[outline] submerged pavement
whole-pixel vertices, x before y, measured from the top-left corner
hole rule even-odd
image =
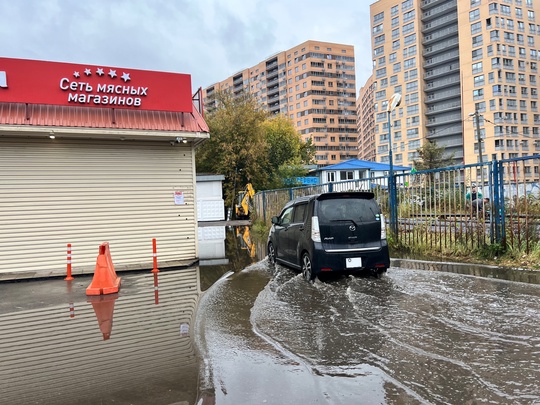
[[[308,397],[327,404],[330,397],[346,401],[360,386],[375,403],[400,403],[396,398],[405,395],[412,403],[423,402],[408,386],[381,373],[369,361],[352,366],[334,368],[313,363],[302,351],[313,344],[303,339],[296,346],[294,336],[280,335],[293,325],[293,331],[303,327],[296,321],[283,323],[287,307],[295,308],[302,301],[321,295],[327,303],[335,301],[341,285],[313,289],[288,270],[273,274],[264,260],[249,267],[248,273],[236,271],[234,285],[222,279],[206,293],[201,290],[201,279],[207,278],[205,271],[227,273],[227,266],[211,269],[194,265],[153,274],[148,270],[117,273],[122,279],[120,293],[95,297],[86,296],[85,291],[92,279],[92,275],[76,275],[71,283],[60,277],[0,282],[0,403],[13,404],[128,404],[179,405],[213,403],[251,404],[266,399],[266,404],[287,404],[295,398],[292,394],[300,386],[310,387]],[[392,268],[438,271],[494,279],[540,284],[540,272],[503,269],[492,266],[393,259],[388,280],[395,279]],[[332,317],[338,316],[339,308],[333,306],[327,320],[309,320],[309,330],[317,324],[317,351],[331,346],[344,347],[340,341],[347,333],[331,334]],[[342,291],[362,299],[349,304],[356,309],[366,305],[367,291],[357,290],[365,284],[353,283]],[[298,294],[282,296],[291,287],[298,290]],[[380,383],[392,388],[385,394],[380,389]],[[198,310],[204,297],[204,306],[216,311]],[[406,273],[399,271],[399,279],[405,279]],[[255,378],[257,390],[249,381]],[[380,282],[372,281],[378,291]],[[528,316],[539,316],[536,312],[529,312]]]

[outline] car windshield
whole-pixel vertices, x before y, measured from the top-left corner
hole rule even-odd
[[[318,211],[319,221],[323,222],[327,222],[347,220],[351,220],[355,222],[365,222],[374,221],[378,213],[374,202],[371,200],[356,198],[348,198],[346,199],[328,199],[319,201],[319,209]]]

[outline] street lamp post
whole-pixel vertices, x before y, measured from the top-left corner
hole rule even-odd
[[[396,185],[393,166],[393,158],[391,128],[391,113],[396,107],[400,105],[401,99],[401,93],[394,93],[388,102],[387,108],[388,120],[388,131],[389,153],[389,183],[388,187],[389,191],[390,219],[390,226],[392,233],[396,236],[398,232],[397,219],[397,210]]]

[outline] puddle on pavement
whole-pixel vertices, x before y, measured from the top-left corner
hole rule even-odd
[[[194,319],[202,294],[228,272],[239,273],[265,257],[265,241],[255,241],[247,227],[220,228],[206,231],[199,265],[177,270],[162,271],[156,275],[149,272],[121,273],[122,283],[119,293],[107,296],[89,297],[84,294],[92,276],[80,276],[70,283],[57,279],[0,284],[0,402],[12,405],[33,403],[38,404],[70,405],[114,402],[118,404],[145,403],[150,399],[154,405],[177,403],[195,404],[200,395],[200,363],[194,341]],[[336,291],[345,281],[320,285],[306,297],[302,291],[309,288],[294,272],[285,270],[275,273],[268,271],[262,279],[272,281],[265,289],[265,295],[278,296],[277,303],[293,311],[289,317],[292,336],[298,336],[298,322],[307,312],[294,312],[307,299],[321,293],[326,304],[336,302]],[[270,319],[280,323],[288,318],[270,311],[276,303],[259,301],[257,311],[252,314],[260,332],[272,340],[287,341],[290,351],[301,351],[304,340],[295,341],[286,335],[288,325],[287,321],[274,331]],[[370,302],[370,290],[358,290],[357,284],[352,284],[342,299],[360,309]],[[307,317],[306,329],[320,323],[319,330],[323,332],[325,323],[339,315],[340,308],[333,307],[325,319],[314,320]],[[255,276],[256,284],[243,284],[241,290],[256,296],[263,287]],[[472,265],[462,273],[491,277]],[[402,298],[404,292],[401,288],[392,293]],[[408,278],[406,273],[399,273],[401,278]],[[320,310],[321,315],[326,310],[324,304]],[[359,323],[368,316],[356,318]],[[243,327],[251,327],[248,321]],[[378,322],[374,317],[372,326]]]

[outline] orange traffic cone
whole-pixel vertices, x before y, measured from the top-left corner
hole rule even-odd
[[[99,248],[99,254],[96,261],[96,266],[93,279],[90,285],[86,290],[86,295],[91,295],[110,294],[117,293],[119,290],[121,278],[117,276],[114,267],[111,256],[108,242],[103,242]]]
[[[110,338],[112,330],[112,324],[114,308],[115,301],[119,296],[109,296],[107,297],[101,296],[99,297],[90,297],[88,302],[92,304],[95,314],[97,318],[100,330],[103,336],[103,340],[107,340]]]

